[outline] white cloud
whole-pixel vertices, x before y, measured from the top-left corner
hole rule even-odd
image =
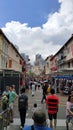
[[[46,23],[41,26],[43,27],[33,27],[35,28],[28,27],[28,25],[27,23],[21,24],[21,23],[17,21],[12,21],[5,24],[7,25],[3,28],[2,28],[6,35],[12,43],[18,45],[19,47],[20,52],[25,52],[23,53],[28,54],[31,60],[31,62],[33,62],[36,54],[38,53],[42,55],[44,59],[45,58],[51,54],[55,54],[65,42],[66,42],[73,32],[73,0],[59,0],[60,4],[60,9],[56,12],[49,14],[48,13],[48,18]]]

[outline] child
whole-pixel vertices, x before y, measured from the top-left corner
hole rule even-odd
[[[37,103],[34,103],[32,111],[34,113],[38,108]]]

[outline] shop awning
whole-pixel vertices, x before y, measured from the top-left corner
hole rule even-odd
[[[60,76],[56,76],[53,78],[62,79],[73,80],[73,76],[67,75],[58,75]]]

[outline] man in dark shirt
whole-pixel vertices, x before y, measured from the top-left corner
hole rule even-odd
[[[43,103],[44,99],[46,101],[47,90],[48,86],[48,82],[45,82],[42,87],[43,91],[42,94],[42,98],[41,103]]]
[[[21,124],[20,128],[23,129],[25,122],[26,114],[28,107],[28,97],[25,93],[25,88],[22,88],[20,92],[21,92],[21,93],[18,98],[18,107],[20,115]]]

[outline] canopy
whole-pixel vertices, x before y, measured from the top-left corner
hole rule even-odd
[[[53,78],[62,79],[73,80],[73,76],[67,75],[58,75],[60,76],[56,76]]]

